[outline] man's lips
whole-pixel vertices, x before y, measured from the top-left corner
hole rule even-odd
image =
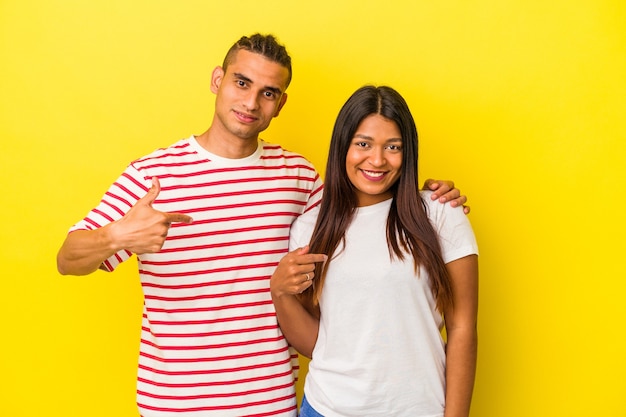
[[[247,123],[251,123],[257,120],[257,118],[248,114],[237,111],[234,111],[236,118],[242,122]]]

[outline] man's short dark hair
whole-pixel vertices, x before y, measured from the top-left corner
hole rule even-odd
[[[237,52],[242,49],[250,52],[259,54],[274,62],[275,62],[288,69],[287,87],[292,79],[292,72],[291,59],[284,45],[280,44],[272,34],[264,35],[257,33],[250,36],[242,36],[236,43],[232,45],[225,57],[222,67],[225,72],[230,63],[232,63]]]

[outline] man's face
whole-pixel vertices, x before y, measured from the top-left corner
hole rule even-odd
[[[212,92],[216,94],[215,115],[214,123],[219,123],[224,131],[239,139],[257,139],[259,133],[268,127],[272,119],[278,115],[287,98],[285,91],[289,74],[287,68],[260,55],[244,50],[237,51],[234,61],[228,65],[226,72],[219,66],[213,71],[211,87]]]

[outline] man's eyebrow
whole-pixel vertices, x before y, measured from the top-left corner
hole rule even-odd
[[[254,82],[249,78],[243,74],[239,73],[233,73],[234,78],[247,82],[245,83],[253,84]],[[280,88],[272,86],[265,86],[265,89],[270,91],[276,94],[277,95],[282,95],[283,92]]]
[[[266,86],[265,89],[270,91],[279,96],[283,93],[281,89],[277,87]]]
[[[237,79],[245,81],[249,83],[253,83],[251,82],[253,81],[244,75],[240,73],[233,73],[233,76]]]

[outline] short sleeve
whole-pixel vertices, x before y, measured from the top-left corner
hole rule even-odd
[[[320,209],[318,205],[297,218],[292,225],[290,231],[290,235],[289,252],[309,244],[312,234]]]
[[[444,204],[430,199],[431,191],[422,191],[421,195],[427,206],[428,216],[436,231],[439,237],[444,262],[448,263],[466,256],[474,254],[478,254],[478,247],[472,227],[469,220],[462,207],[451,207],[449,203]]]
[[[93,230],[104,226],[123,217],[134,205],[141,197],[147,193],[151,185],[151,180],[143,176],[133,165],[129,165],[119,178],[112,184],[97,206],[89,212],[85,218],[74,225],[69,230],[70,233],[77,230]],[[131,257],[132,253],[126,250],[121,250],[103,262],[106,271],[112,271],[121,263]]]

